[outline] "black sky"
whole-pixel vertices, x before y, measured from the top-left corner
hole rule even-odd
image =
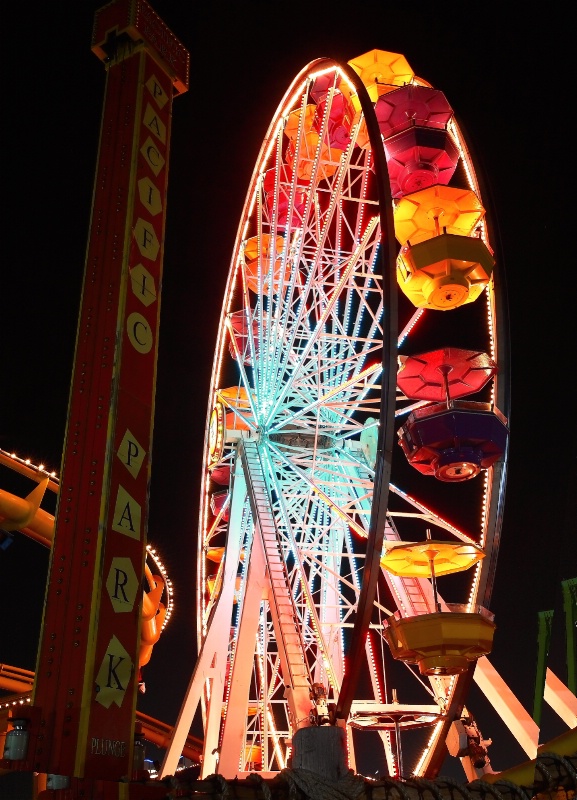
[[[489,182],[501,236],[501,253],[509,289],[512,372],[511,452],[501,551],[492,603],[498,628],[492,661],[528,708],[532,707],[538,611],[557,607],[556,626],[561,627],[560,580],[577,575],[575,435],[575,284],[575,129],[571,119],[569,23],[554,4],[538,16],[503,16],[503,3],[463,4],[366,2],[214,3],[202,8],[196,3],[156,0],[152,6],[191,52],[191,90],[174,102],[149,531],[149,540],[159,547],[176,588],[176,613],[147,670],[143,711],[173,723],[193,665],[195,646],[193,591],[198,492],[210,369],[227,270],[246,189],[263,136],[280,99],[295,75],[312,59],[327,56],[345,61],[374,48],[403,53],[417,74],[444,91],[473,144]],[[106,71],[90,50],[92,19],[99,2],[59,2],[35,8],[14,2],[4,14],[3,158],[2,163],[3,213],[0,447],[59,469]],[[33,669],[47,558],[38,545],[19,537],[0,557],[2,592],[8,611],[1,636],[0,662]],[[496,741],[490,752],[496,770],[524,759],[497,718],[474,691],[470,702],[485,735]],[[547,713],[543,733],[553,735],[564,729]],[[555,645],[560,678],[566,680],[560,635]]]

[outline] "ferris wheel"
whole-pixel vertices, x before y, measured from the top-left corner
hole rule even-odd
[[[375,50],[343,65],[327,58],[312,62],[297,76],[283,98],[264,138],[242,211],[221,313],[208,405],[198,545],[197,600],[198,659],[163,768],[170,775],[197,708],[202,707],[205,746],[202,774],[276,773],[288,765],[294,733],[303,726],[341,723],[348,729],[350,766],[355,766],[355,731],[376,731],[390,775],[399,774],[401,717],[405,727],[428,727],[426,745],[412,773],[426,776],[431,757],[447,732],[450,709],[461,701],[474,659],[490,651],[493,625],[488,611],[498,544],[506,473],[508,393],[504,303],[477,177],[464,137],[444,94],[416,76],[403,55]],[[414,678],[414,691],[395,679],[399,667]],[[448,637],[437,623],[457,625]]]

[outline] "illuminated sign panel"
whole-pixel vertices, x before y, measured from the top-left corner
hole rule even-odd
[[[131,771],[141,635],[142,583],[145,559],[163,248],[174,69],[148,45],[135,48],[130,58],[109,59],[101,135],[62,468],[61,488],[40,644],[33,707],[38,719],[31,731],[30,766],[34,771],[118,782]],[[121,0],[98,11],[95,26],[109,42],[109,34],[137,21],[164,42],[176,64],[186,52],[145,2]]]
[[[123,270],[124,306],[118,316],[120,364],[115,392],[114,446],[110,466],[109,498],[103,564],[104,581],[121,558],[126,560],[127,574],[132,570],[142,576],[146,542],[146,525],[159,319],[159,304],[156,290],[146,305],[142,299],[142,283],[133,280],[134,273],[144,257],[150,288],[161,286],[162,247],[165,213],[151,214],[138,189],[141,180],[149,181],[164,207],[167,182],[168,140],[166,134],[170,127],[171,103],[159,104],[156,98],[165,96],[170,90],[170,79],[160,74],[154,61],[145,55],[141,64],[138,104],[140,119],[135,138],[135,149],[139,154],[135,173],[131,177],[131,193],[134,198],[132,218],[127,226],[127,259]],[[85,774],[100,778],[105,761],[113,769],[119,769],[115,765],[129,759],[138,680],[138,655],[140,639],[139,603],[128,614],[107,597],[100,604],[94,668],[95,674],[89,691],[92,701],[85,742]],[[129,742],[125,754],[92,752],[93,739]],[[164,132],[164,142],[155,136],[152,146],[150,132],[151,106],[155,107],[157,129]],[[153,146],[155,159],[150,159],[147,152]]]

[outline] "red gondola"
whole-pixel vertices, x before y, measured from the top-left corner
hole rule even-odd
[[[497,365],[489,355],[483,352],[449,347],[420,354],[399,357],[400,368],[397,378],[397,385],[409,399],[439,402],[446,401],[448,405],[451,401],[479,391],[497,373]]]
[[[381,133],[385,139],[414,126],[420,126],[444,131],[453,115],[453,111],[443,92],[429,87],[408,84],[379,97],[375,105],[375,112]]]

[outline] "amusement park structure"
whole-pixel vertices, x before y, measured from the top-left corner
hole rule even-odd
[[[166,789],[185,756],[204,780],[216,775],[222,781],[314,774],[318,785],[358,774],[368,736],[380,775],[433,783],[448,753],[461,760],[468,782],[498,780],[467,698],[474,680],[532,761],[538,756],[539,728],[489,661],[495,625],[490,609],[502,525],[509,440],[509,348],[505,281],[479,171],[447,97],[415,73],[403,55],[375,49],[344,63],[323,57],[306,65],[286,90],[264,137],[242,209],[220,316],[208,401],[197,544],[196,605],[197,657],[176,725],[167,725],[136,710],[142,673],[170,616],[172,585],[147,533],[157,352],[172,103],[189,85],[189,54],[145,0],[114,0],[96,13],[91,47],[106,67],[107,79],[61,476],[0,450],[0,463],[36,485],[25,497],[0,489],[0,526],[8,538],[17,530],[51,550],[36,673],[1,664],[0,688],[11,693],[3,707],[3,770],[35,774],[35,798],[157,798],[190,795]],[[550,670],[544,675],[545,699],[570,730],[577,723],[574,663],[567,686]],[[146,740],[164,751],[155,777],[144,766]],[[403,758],[403,736],[420,737],[414,764]],[[574,741],[557,746],[556,756],[574,777],[568,756],[577,749]],[[54,515],[41,505],[50,492],[59,495]],[[190,735],[200,716],[203,736]]]

